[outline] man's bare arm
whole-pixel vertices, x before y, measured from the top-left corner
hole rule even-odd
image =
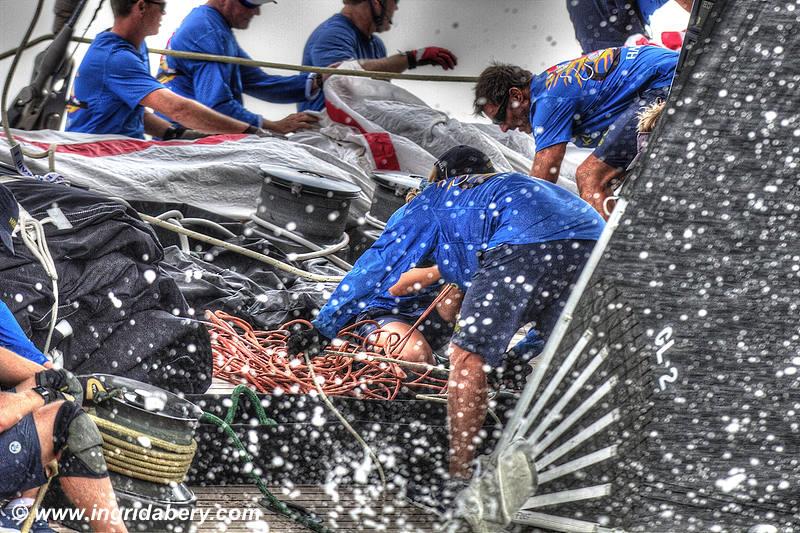
[[[19,385],[25,381],[32,378],[37,373],[45,368],[4,348],[0,348],[0,383],[5,387],[14,387]]]
[[[403,296],[417,292],[439,281],[441,277],[438,266],[434,266],[423,268],[414,268],[402,274],[395,284],[387,290],[392,296]]]
[[[217,112],[195,101],[178,95],[167,89],[159,89],[152,92],[142,99],[140,103],[166,116],[185,127],[190,128],[206,133],[242,133],[250,127],[250,125]]]
[[[560,168],[565,155],[567,143],[561,143],[543,149],[536,152],[531,175],[538,178],[555,183],[557,182],[560,172]]]
[[[44,399],[37,393],[32,390],[26,390],[19,393],[0,392],[0,433],[4,432],[18,423],[21,419],[40,407],[44,406]]]
[[[385,72],[401,73],[408,69],[408,59],[404,52],[383,58],[375,59],[360,60],[359,63],[365,70]]]
[[[675,0],[682,8],[688,12],[691,12],[693,4],[693,0]]]

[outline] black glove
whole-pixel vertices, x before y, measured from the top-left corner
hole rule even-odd
[[[82,404],[84,393],[83,388],[78,380],[72,373],[65,369],[47,369],[36,374],[35,379],[37,387],[42,387],[61,394],[58,399],[73,399],[78,405]]]
[[[195,130],[185,128],[181,126],[170,126],[165,132],[162,137],[162,140],[167,141],[176,139],[189,140],[194,140],[210,136],[211,135]]]
[[[304,328],[301,324],[296,324],[291,327],[290,334],[286,337],[287,355],[294,356],[305,353],[311,357],[324,355],[324,349],[330,344],[331,339],[322,334],[319,330],[313,327],[309,329]]]

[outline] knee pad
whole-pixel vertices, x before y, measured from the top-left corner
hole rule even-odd
[[[67,477],[87,477],[98,478],[107,476],[107,468],[102,449],[102,437],[97,427],[88,415],[76,403],[67,401],[63,403],[57,414],[54,430],[54,438],[56,450],[65,449],[59,463],[61,474]]]

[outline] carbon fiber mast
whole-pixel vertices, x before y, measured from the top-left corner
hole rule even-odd
[[[798,77],[800,66],[799,11],[793,3],[759,0],[744,2],[717,0],[711,7],[696,44],[690,50],[667,107],[643,157],[623,188],[622,198],[532,376],[493,457],[524,439],[536,472],[528,499],[514,517],[514,523],[561,531],[712,531],[773,532],[794,530],[800,521],[800,420],[800,330],[797,319],[800,302],[800,191],[797,167],[800,156]]]

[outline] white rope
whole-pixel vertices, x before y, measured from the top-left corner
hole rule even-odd
[[[302,237],[296,233],[276,225],[259,217],[255,214],[251,214],[249,219],[258,225],[274,232],[277,237],[284,236],[314,251],[322,251],[326,249]],[[353,266],[340,258],[332,255],[328,257],[331,262],[347,271],[351,270]]]
[[[611,215],[613,208],[609,208],[609,203],[613,201],[617,201],[620,197],[616,195],[612,195],[605,198],[602,205],[603,209],[604,212],[607,217]]]
[[[382,231],[386,228],[386,223],[376,218],[369,213],[365,213],[365,218],[366,222],[377,229]]]
[[[53,334],[57,320],[59,300],[58,283],[58,275],[54,261],[48,247],[43,226],[42,225],[52,221],[48,217],[40,221],[29,215],[24,209],[20,209],[20,214],[18,226],[21,238],[26,246],[42,266],[52,283],[54,299],[52,307],[50,324],[44,349],[45,353],[49,352]]]
[[[288,259],[295,261],[302,261],[320,257],[325,257],[344,249],[349,245],[349,236],[347,233],[343,233],[339,242],[322,249],[302,254],[288,254]]]

